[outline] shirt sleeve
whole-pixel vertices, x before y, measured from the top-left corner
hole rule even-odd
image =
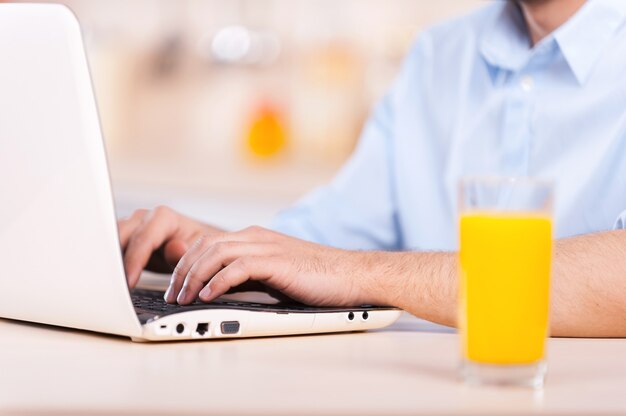
[[[399,228],[397,224],[392,170],[393,162],[393,90],[377,105],[372,117],[367,122],[355,151],[331,183],[312,192],[291,208],[284,211],[278,215],[270,226],[274,230],[302,239],[339,248],[364,250],[379,249],[390,250],[400,248]]]
[[[625,211],[621,213],[617,220],[615,224],[614,229],[618,230],[619,229],[626,229],[626,211]]]

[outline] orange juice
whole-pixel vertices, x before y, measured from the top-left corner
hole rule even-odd
[[[464,358],[473,362],[491,364],[531,364],[544,358],[544,347],[548,329],[549,289],[552,237],[552,226],[550,218],[529,213],[467,213],[460,216],[460,328]]]

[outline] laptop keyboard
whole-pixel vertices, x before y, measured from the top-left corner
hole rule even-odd
[[[332,312],[355,311],[379,309],[392,309],[394,308],[367,306],[348,308],[326,308],[312,307],[297,303],[262,304],[258,303],[232,301],[228,300],[216,300],[209,303],[205,303],[197,301],[192,304],[188,305],[167,304],[164,300],[164,292],[151,290],[136,289],[131,292],[131,298],[136,312],[141,322],[144,323],[155,317],[169,315],[193,310],[204,309],[232,309],[253,311],[260,312],[283,313],[313,313]]]
[[[135,290],[131,292],[132,301],[136,310],[145,313],[151,313],[160,314],[164,312],[182,312],[187,310],[196,309],[236,308],[249,309],[263,309],[276,307],[278,305],[265,305],[257,303],[226,301],[217,300],[210,303],[205,303],[198,301],[188,305],[167,304],[164,300],[164,292],[149,290]],[[284,305],[277,308],[285,308]]]

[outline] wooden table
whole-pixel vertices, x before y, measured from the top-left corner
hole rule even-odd
[[[457,380],[458,338],[452,331],[406,315],[389,329],[364,333],[182,343],[141,344],[123,338],[0,320],[0,414],[119,414],[316,415],[320,414],[347,415],[437,414],[488,415],[539,413],[549,414],[626,414],[626,339],[603,340],[585,339],[550,339],[549,344],[549,370],[546,388],[541,392],[512,388],[479,388],[465,386]]]

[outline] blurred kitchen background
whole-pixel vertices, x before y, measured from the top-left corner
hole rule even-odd
[[[167,204],[187,214],[231,229],[267,222],[276,211],[293,203],[306,192],[328,181],[352,152],[367,114],[392,81],[410,45],[423,28],[447,17],[458,15],[485,4],[483,0],[65,0],[82,24],[102,121],[119,215],[127,215],[135,208]]]

